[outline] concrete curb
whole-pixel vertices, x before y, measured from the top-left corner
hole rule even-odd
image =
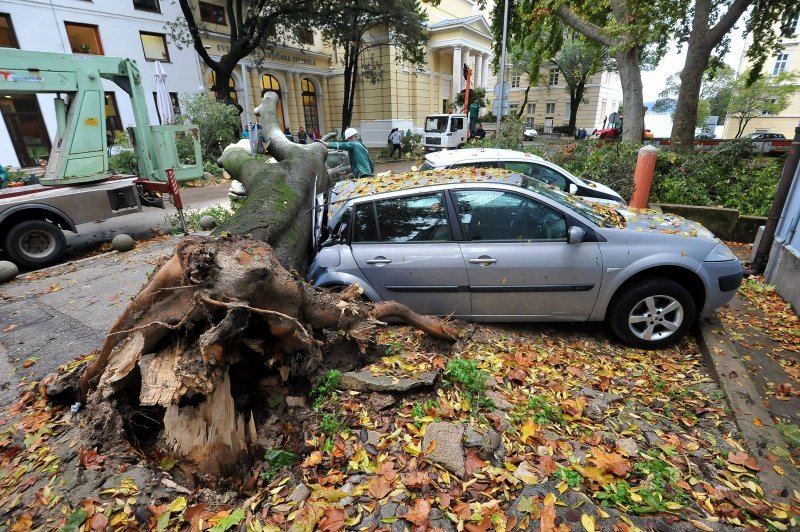
[[[706,366],[725,394],[736,424],[741,432],[749,451],[756,459],[761,468],[758,475],[767,498],[775,502],[790,502],[794,492],[800,485],[800,475],[797,468],[788,458],[789,452],[781,434],[775,426],[769,413],[763,405],[763,399],[760,395],[733,343],[730,339],[730,335],[716,313],[698,319],[699,334],[697,338]],[[765,457],[767,453],[780,457],[777,462],[768,461]],[[784,474],[779,474],[773,466],[781,467]]]

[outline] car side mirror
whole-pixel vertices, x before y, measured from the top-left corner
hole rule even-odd
[[[586,234],[584,230],[580,227],[576,226],[571,226],[568,231],[568,244],[576,244],[581,243],[584,239]]]
[[[570,194],[575,194],[578,192],[578,188],[576,184],[572,183],[570,183],[568,187],[568,190]]]

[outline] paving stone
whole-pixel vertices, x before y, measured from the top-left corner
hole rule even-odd
[[[426,457],[431,461],[441,465],[460,478],[465,476],[465,462],[464,451],[462,442],[465,428],[459,424],[444,422],[435,422],[427,426],[421,449],[428,449],[432,441],[436,442],[435,449]]]
[[[638,456],[639,452],[638,444],[636,442],[633,438],[627,437],[629,438],[623,438],[617,441],[617,449],[624,451],[626,455],[630,457],[634,457]]]
[[[312,491],[309,487],[302,483],[297,485],[287,499],[288,500],[299,504],[305,501],[311,495]]]
[[[404,392],[421,387],[432,386],[435,382],[438,375],[436,372],[421,372],[412,378],[402,377],[400,378],[387,375],[375,375],[367,369],[357,371],[344,373],[342,376],[340,387],[344,389],[359,391],[390,392]]]
[[[487,398],[491,400],[494,404],[497,409],[504,411],[509,411],[513,409],[513,405],[500,393],[492,390],[486,392]]]

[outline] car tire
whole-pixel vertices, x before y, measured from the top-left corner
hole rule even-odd
[[[691,294],[680,284],[665,278],[651,278],[623,287],[615,297],[609,309],[608,316],[609,325],[617,337],[626,344],[636,347],[655,349],[670,346],[681,340],[696,318],[696,306]]]
[[[27,220],[13,226],[8,233],[4,241],[4,248],[11,260],[20,266],[33,269],[45,267],[56,263],[66,250],[66,238],[60,228],[53,224],[44,220]]]

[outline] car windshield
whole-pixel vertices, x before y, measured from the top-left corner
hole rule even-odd
[[[423,171],[432,170],[436,168],[427,160],[420,166],[418,171]]]
[[[425,132],[436,132],[441,133],[447,131],[448,117],[446,116],[439,117],[429,117],[426,119]]]
[[[625,226],[625,218],[617,211],[608,205],[588,201],[579,196],[569,194],[564,191],[533,178],[525,177],[523,183],[523,187],[555,201],[561,205],[574,211],[592,221],[602,227],[617,228],[621,228]]]

